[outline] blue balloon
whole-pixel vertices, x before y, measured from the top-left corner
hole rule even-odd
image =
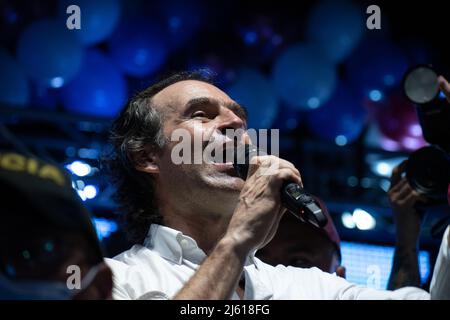
[[[127,74],[140,77],[148,75],[156,71],[165,63],[168,50],[167,37],[163,27],[156,23],[152,23],[141,18],[128,20],[119,25],[118,29],[110,39],[109,46],[112,57],[119,67]]]
[[[26,76],[22,68],[6,50],[0,48],[0,71],[1,69],[0,78],[0,103],[12,106],[26,106],[29,101],[29,85],[27,81]]]
[[[277,59],[273,68],[273,80],[279,97],[291,106],[300,109],[314,109],[319,107],[329,99],[336,86],[337,78],[335,67],[327,58],[323,56],[322,51],[316,46],[309,44],[299,44],[289,48]]]
[[[340,62],[346,58],[358,44],[362,38],[364,34],[366,26],[365,22],[364,9],[347,0],[340,1],[332,0],[327,0],[319,3],[313,8],[308,20],[307,29],[307,34],[309,39],[317,43],[323,50],[325,55],[333,62]]]
[[[270,81],[265,78],[259,71],[251,69],[245,68],[239,71],[236,79],[230,86],[227,91],[230,97],[247,108],[248,114],[248,128],[259,129],[270,129],[278,110],[278,105],[275,93]]]
[[[60,14],[70,21],[70,13],[65,12],[70,5],[76,5],[80,8],[81,16],[81,28],[72,30],[84,45],[91,45],[102,41],[108,38],[114,30],[119,20],[121,8],[119,0],[62,0],[60,3]]]
[[[308,129],[322,139],[334,141],[339,145],[344,145],[357,139],[365,125],[367,115],[367,111],[352,94],[348,87],[344,84],[340,84],[335,93],[329,101],[319,109],[309,112],[307,118]]]
[[[358,95],[366,98],[371,96],[375,92],[385,93],[386,90],[399,84],[402,80],[409,67],[409,63],[407,58],[401,50],[401,49],[389,41],[383,38],[378,38],[367,38],[352,54],[345,65],[347,77],[350,84]]]
[[[124,105],[127,95],[126,83],[122,75],[110,59],[106,56],[98,51],[91,50],[86,54],[86,58],[80,71],[76,78],[69,83],[63,88],[61,94],[65,109],[72,112],[102,117],[115,117]]]
[[[38,83],[47,86],[57,88],[62,86],[76,75],[82,63],[83,57],[83,49],[77,37],[67,29],[64,21],[52,20],[43,20],[32,23],[28,26],[21,35],[18,44],[18,58],[28,75]]]

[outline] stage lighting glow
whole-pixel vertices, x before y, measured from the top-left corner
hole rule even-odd
[[[344,226],[345,227],[349,229],[354,229],[356,226],[355,222],[354,222],[352,214],[349,212],[343,212],[341,218],[342,223]]]
[[[380,188],[384,191],[387,192],[388,192],[391,184],[389,180],[387,179],[382,179],[379,183]]]
[[[371,90],[369,93],[369,97],[372,101],[376,102],[381,100],[383,97],[383,95],[381,91],[377,90]]]
[[[404,137],[401,141],[403,146],[408,149],[410,150],[414,150],[418,149],[423,146],[423,142],[421,140],[411,137]]]
[[[396,157],[396,158],[377,160],[368,161],[370,164],[372,172],[381,177],[385,177],[388,178],[391,176],[392,172],[396,166],[398,166],[402,161],[406,159],[405,157]]]
[[[346,137],[343,135],[338,135],[335,139],[335,143],[339,146],[345,146],[347,143],[348,142]]]
[[[315,109],[319,107],[320,105],[320,100],[318,98],[314,97],[313,97],[309,99],[308,98],[307,104],[310,109]]]
[[[86,201],[87,198],[86,197],[83,190],[77,190],[77,194],[78,194],[82,201]]]
[[[52,79],[51,78],[50,83],[51,87],[55,88],[59,88],[63,86],[64,84],[64,79],[61,77],[56,77]]]
[[[75,181],[75,188],[79,190],[83,190],[85,186],[85,185],[84,181],[80,180],[76,180],[78,181]]]
[[[110,236],[110,235],[118,230],[118,225],[115,221],[103,218],[93,218],[93,223],[96,229],[99,240],[101,240]]]
[[[97,159],[99,155],[99,151],[95,149],[80,148],[78,151],[78,156],[82,158],[91,159]]]
[[[422,135],[422,130],[420,124],[416,123],[417,124],[413,124],[408,128],[408,132],[413,136],[416,137],[421,137]]]
[[[440,91],[439,96],[439,98],[444,99],[446,99],[446,97],[443,91]]]
[[[80,161],[75,161],[65,167],[72,172],[74,174],[80,177],[82,177],[86,176],[90,174],[92,169],[90,165],[84,162]]]
[[[87,185],[83,190],[84,194],[87,199],[92,199],[96,197],[97,195],[97,188],[95,186],[91,185]]]
[[[365,286],[369,286],[378,289],[387,289],[388,280],[391,272],[394,253],[394,247],[390,246],[384,246],[341,241],[342,265],[346,267],[346,279],[350,282]],[[419,258],[420,275],[422,283],[426,282],[430,274],[430,260],[428,251],[419,251]],[[373,273],[374,269],[380,272]],[[373,279],[377,277],[379,279]]]
[[[387,163],[383,161],[376,164],[375,171],[378,175],[383,176],[388,176],[391,174],[392,170],[391,166]]]
[[[359,208],[358,208],[353,211],[353,215],[352,216],[357,228],[360,230],[369,230],[374,229],[376,225],[376,221],[371,214],[364,210]]]
[[[400,144],[397,142],[384,136],[381,136],[380,139],[380,145],[384,150],[391,151],[399,151],[401,148]]]

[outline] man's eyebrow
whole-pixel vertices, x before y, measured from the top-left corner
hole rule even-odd
[[[219,106],[222,104],[219,100],[213,98],[207,97],[200,97],[198,98],[194,98],[190,100],[186,103],[185,108],[186,111],[208,105],[212,105]],[[248,113],[247,114],[247,109],[243,106],[235,102],[228,102],[224,104],[224,106],[232,111],[238,116],[244,120],[245,120],[246,122]]]
[[[196,108],[207,105],[214,105],[219,106],[220,104],[218,100],[216,99],[211,98],[207,97],[201,97],[197,98],[193,98],[188,101],[185,106],[185,109],[186,111],[191,109]]]
[[[228,103],[224,106],[226,107],[232,111],[238,116],[245,121],[247,121],[248,115],[247,108],[244,106],[235,102],[232,102]]]

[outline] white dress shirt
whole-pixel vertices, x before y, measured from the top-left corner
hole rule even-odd
[[[143,245],[135,245],[130,249],[112,259],[106,259],[107,264],[112,268],[114,281],[113,298],[118,299],[171,299],[190,278],[206,257],[205,253],[199,248],[195,240],[173,229],[163,226],[153,224]],[[430,294],[419,288],[407,287],[392,291],[385,291],[377,290],[350,283],[334,274],[325,273],[317,268],[306,269],[279,265],[275,267],[262,262],[252,254],[248,257],[244,267],[245,281],[245,290],[244,299],[249,300],[278,299],[430,299]],[[436,264],[431,286],[431,297],[439,299],[450,298],[450,250],[447,239],[449,228],[447,228]],[[235,291],[231,299],[240,299]]]

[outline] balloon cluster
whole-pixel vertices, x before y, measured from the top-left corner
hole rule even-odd
[[[75,34],[66,28],[65,21],[56,19],[52,20],[43,20],[34,22],[29,25],[20,36],[17,51],[18,59],[29,77],[42,86],[57,88],[61,87],[75,76],[82,64],[84,51],[82,46]]]
[[[125,101],[127,94],[126,80],[123,74],[138,77],[145,76],[158,70],[165,61],[168,51],[164,33],[167,28],[161,23],[150,23],[142,19],[123,19],[122,14],[123,1],[117,0],[100,0],[96,1],[82,0],[60,0],[58,4],[58,15],[53,18],[35,20],[25,27],[19,37],[17,49],[17,61],[5,50],[0,50],[0,64],[2,68],[0,79],[0,102],[12,106],[27,106],[31,103],[39,107],[52,108],[60,102],[67,111],[101,117],[112,117],[117,114]],[[68,17],[67,8],[73,5],[78,6],[81,17],[80,28],[69,29],[66,24]],[[102,52],[92,46],[106,42],[109,46],[102,46]]]
[[[408,58],[397,46],[382,36],[365,34],[365,9],[349,0],[324,0],[314,3],[306,19],[302,43],[297,38],[291,39],[269,18],[261,17],[236,30],[252,57],[251,67],[233,69],[235,64],[228,65],[222,55],[211,49],[200,62],[198,52],[192,48],[196,58],[185,63],[188,67],[205,65],[218,72],[219,85],[226,87],[231,97],[248,108],[250,128],[268,128],[276,126],[293,131],[303,118],[312,135],[342,145],[355,141],[360,135],[368,119],[367,109],[371,110],[381,135],[382,147],[391,150],[413,150],[424,143],[413,107],[399,97],[390,94],[400,82],[409,64]],[[60,102],[66,111],[101,117],[114,117],[120,111],[128,94],[128,84],[150,78],[165,67],[172,52],[188,45],[190,39],[213,12],[205,12],[205,6],[199,1],[184,2],[180,0],[160,1],[156,4],[144,2],[128,2],[117,0],[59,0],[58,5],[58,17],[33,21],[23,29],[17,44],[17,57],[13,56],[5,50],[0,50],[0,103],[15,106],[26,106],[30,103],[51,109]],[[66,25],[68,5],[75,5],[81,8],[81,29],[69,30]],[[145,7],[149,13],[144,17],[141,9]]]

